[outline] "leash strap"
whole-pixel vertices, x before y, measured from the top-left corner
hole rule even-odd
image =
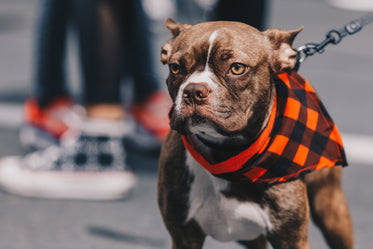
[[[361,30],[364,26],[373,22],[373,14],[366,14],[360,18],[353,20],[346,24],[343,28],[339,29],[332,29],[326,34],[326,38],[322,42],[318,43],[308,43],[300,47],[296,51],[298,52],[297,61],[294,70],[298,71],[301,63],[303,63],[307,57],[318,53],[322,54],[325,50],[324,48],[330,44],[338,45],[345,36],[354,34]]]

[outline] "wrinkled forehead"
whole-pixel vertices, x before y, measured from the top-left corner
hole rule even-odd
[[[189,55],[194,57],[199,56],[205,56],[212,51],[223,50],[230,54],[239,53],[244,54],[253,59],[258,57],[258,51],[266,51],[267,42],[266,39],[262,33],[256,29],[248,25],[236,22],[209,22],[195,25],[184,31],[175,39],[171,57],[171,60],[178,60],[183,57]]]

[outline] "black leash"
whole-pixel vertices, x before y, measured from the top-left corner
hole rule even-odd
[[[356,33],[362,29],[366,25],[373,22],[373,14],[367,14],[346,24],[343,28],[336,30],[335,29],[331,30],[326,34],[326,38],[320,43],[308,43],[300,47],[296,51],[298,52],[297,61],[294,70],[298,71],[301,63],[303,63],[308,56],[311,56],[317,53],[322,53],[325,51],[324,49],[327,45],[332,44],[336,45],[341,42],[342,38],[348,35],[352,35]]]

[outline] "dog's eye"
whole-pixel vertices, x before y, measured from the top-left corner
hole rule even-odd
[[[246,66],[244,64],[238,63],[233,63],[230,68],[230,70],[232,73],[232,74],[236,75],[240,75],[244,73],[246,69]]]
[[[169,67],[171,73],[174,74],[179,74],[180,72],[180,66],[178,64],[174,63],[172,64],[170,64]]]

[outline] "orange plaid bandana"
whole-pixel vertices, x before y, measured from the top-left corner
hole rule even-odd
[[[280,72],[275,79],[276,100],[267,126],[256,140],[245,150],[221,162],[211,164],[197,151],[201,144],[190,136],[181,136],[186,148],[197,162],[213,175],[231,180],[249,180],[253,182],[263,182],[267,183],[282,182],[299,177],[313,171],[338,165],[346,166],[347,164],[341,138],[337,128],[311,85],[295,72],[288,73]]]

